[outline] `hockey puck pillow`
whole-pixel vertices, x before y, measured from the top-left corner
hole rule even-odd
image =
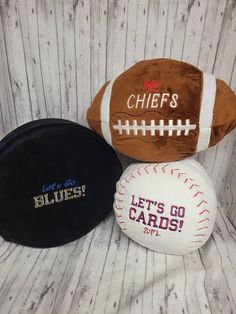
[[[112,209],[113,199],[115,191],[115,185],[121,174],[122,170],[120,162],[113,149],[100,137],[90,130],[70,121],[58,119],[44,119],[30,122],[16,129],[5,137],[0,144],[0,234],[5,240],[28,246],[43,248],[58,246],[79,238],[87,233],[100,223]]]

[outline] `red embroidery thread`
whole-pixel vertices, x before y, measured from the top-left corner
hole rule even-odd
[[[160,82],[155,80],[150,80],[148,81],[149,80],[143,82],[144,89],[145,87],[149,92],[153,92],[158,90],[160,87]]]

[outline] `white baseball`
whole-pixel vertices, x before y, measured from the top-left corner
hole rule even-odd
[[[213,229],[216,217],[217,207],[217,201],[214,187],[204,168],[197,161],[190,159],[168,163],[152,163],[148,164],[144,163],[133,164],[126,169],[117,184],[117,189],[115,195],[114,208],[117,221],[120,226],[122,231],[133,240],[147,248],[164,253],[184,255],[201,247],[209,238]]]

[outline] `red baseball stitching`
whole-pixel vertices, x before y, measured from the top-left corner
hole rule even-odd
[[[116,201],[122,203],[124,201],[117,198],[115,198]]]
[[[194,186],[199,187],[199,185],[197,184],[192,184],[189,189],[192,189]]]
[[[130,181],[129,182],[128,177],[126,177],[125,180],[128,184]]]
[[[157,168],[160,164],[148,164],[147,166],[143,165],[137,168],[132,170],[125,178],[123,178],[121,182],[119,180],[117,183],[118,186],[125,190],[127,186],[130,182],[133,179],[137,178],[137,175],[142,176],[143,174],[141,170],[145,169],[144,170],[146,174],[150,174],[150,172],[146,169],[152,165],[152,169],[156,174],[157,172]],[[175,173],[181,169],[170,169],[170,174],[172,175],[177,174],[178,180],[182,176],[187,174],[182,172],[177,173]],[[117,195],[118,194],[123,196],[126,193],[122,192],[117,188],[117,192],[119,192],[115,194],[115,200],[120,203],[123,203],[123,198],[122,200],[116,197]],[[200,190],[195,193],[193,197],[198,197],[205,194]],[[166,169],[169,165],[170,164],[165,164],[165,165],[161,167],[162,172],[166,174],[167,173]],[[197,214],[200,215],[206,214],[210,212],[208,209],[204,209]],[[202,224],[201,223],[210,221],[211,220],[207,217],[197,222],[199,223],[197,224]],[[194,181],[194,179],[188,177],[183,181],[184,185],[190,181]],[[197,208],[204,204],[208,204],[206,200],[202,199],[200,203],[197,206]],[[195,187],[199,187],[199,185],[194,183],[192,183],[189,188],[189,190],[193,189]],[[204,226],[200,228],[195,229],[198,231],[208,229],[208,226]],[[204,237],[207,235],[202,233],[200,234],[196,234],[192,236],[197,237],[201,236]],[[123,210],[123,208],[117,206],[115,202],[114,205],[117,210]],[[195,241],[191,241],[191,243],[201,243],[204,241],[202,240],[199,240]],[[126,222],[124,221],[118,221],[119,224],[123,224]],[[121,230],[128,230],[125,228],[121,228]],[[136,175],[135,176],[134,171],[136,171]]]
[[[208,226],[203,226],[205,227],[198,228],[195,230],[199,231],[204,229],[208,229]]]
[[[199,207],[203,204],[207,204],[207,201],[203,200],[196,206]]]
[[[209,218],[206,218],[200,221],[197,222],[199,223],[203,223],[201,222],[209,221]]]
[[[181,169],[171,169],[171,175],[175,174],[174,173],[174,171],[177,171]]]
[[[132,173],[131,171],[131,177],[134,178],[135,178]]]
[[[198,214],[201,215],[206,212],[210,213],[209,212],[209,210],[205,209],[203,211]]]
[[[187,183],[189,181],[194,181],[194,179],[190,178],[186,178],[184,182],[185,183]]]
[[[150,173],[148,172],[147,169],[150,165],[149,163],[148,165],[144,167],[145,172],[148,174]]]
[[[126,187],[120,183],[121,187],[124,188]]]
[[[155,173],[157,173],[156,168],[159,164],[156,164],[153,168]]]
[[[117,191],[117,193],[120,195],[124,195],[124,193],[120,192],[118,188]]]
[[[143,166],[142,166],[140,167],[139,167],[137,171],[140,176],[141,176],[141,174],[139,170],[143,168]]]
[[[200,194],[205,194],[203,192],[199,191],[193,196],[195,197]]]
[[[123,210],[123,207],[118,207],[115,202],[114,202],[113,206],[118,210]]]
[[[165,168],[170,164],[167,164],[163,166],[162,169],[163,173],[167,173],[165,172]]]

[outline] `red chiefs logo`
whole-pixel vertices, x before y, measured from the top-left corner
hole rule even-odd
[[[150,80],[148,81],[149,80],[143,82],[144,89],[145,87],[146,89],[146,90],[150,92],[154,92],[158,90],[160,87],[160,82],[156,80]]]

